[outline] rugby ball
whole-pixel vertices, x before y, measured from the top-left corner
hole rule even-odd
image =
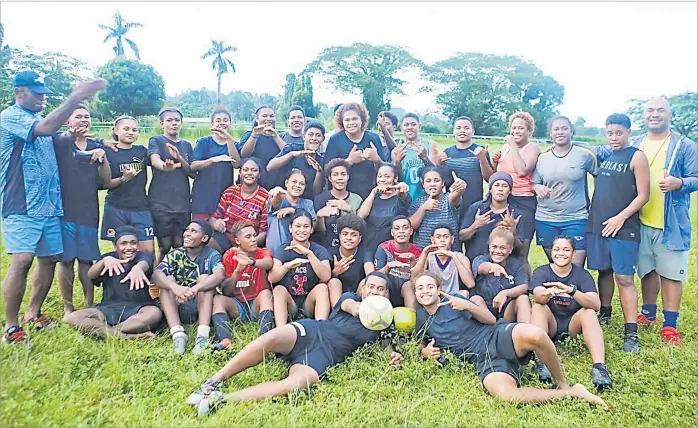
[[[416,326],[416,313],[413,309],[406,307],[396,307],[393,311],[393,318],[395,326],[397,331],[401,333],[409,333],[413,332]]]
[[[393,308],[391,303],[387,298],[380,296],[370,296],[362,300],[359,307],[359,317],[363,326],[371,330],[378,331],[384,330],[389,327],[393,320]]]

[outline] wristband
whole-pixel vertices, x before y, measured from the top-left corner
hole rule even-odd
[[[572,290],[568,293],[570,296],[574,296],[574,294],[575,294],[577,290],[577,286],[576,285],[572,285]]]
[[[249,265],[254,267],[256,264],[256,259],[252,258],[251,261],[251,265]]]
[[[125,179],[124,176],[123,176],[119,177],[120,184],[121,183],[126,183],[130,180]]]

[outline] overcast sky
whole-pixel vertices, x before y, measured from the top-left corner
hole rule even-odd
[[[433,63],[459,52],[475,52],[518,55],[532,61],[565,87],[565,96],[561,111],[574,119],[582,115],[590,125],[601,126],[608,113],[625,110],[628,99],[697,90],[698,62],[698,3],[470,3],[188,3],[171,1],[160,3],[95,2],[91,3],[0,3],[0,15],[5,27],[5,42],[13,47],[31,46],[36,51],[60,51],[83,60],[94,70],[113,56],[112,44],[102,44],[105,34],[97,24],[111,25],[113,13],[119,9],[126,20],[140,22],[145,27],[132,30],[128,36],[138,44],[143,62],[153,65],[163,75],[168,95],[204,87],[215,90],[216,80],[209,61],[199,58],[209,48],[211,39],[222,40],[238,48],[230,57],[236,65],[237,73],[223,76],[223,93],[238,89],[253,92],[281,93],[285,74],[299,72],[326,47],[359,42],[402,45],[426,63]],[[417,94],[421,85],[415,72],[405,90],[406,96],[393,96],[393,106],[421,112],[438,111],[433,94]],[[315,81],[315,102],[334,103],[360,97],[333,92],[330,87]],[[381,27],[379,17],[390,23]]]

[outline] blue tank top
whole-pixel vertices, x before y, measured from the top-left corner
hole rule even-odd
[[[410,187],[408,193],[413,201],[425,194],[420,178],[421,170],[427,165],[418,155],[417,150],[410,146],[406,146],[406,154],[401,163],[404,178],[404,182]],[[422,144],[425,146],[427,155],[428,156],[430,152],[432,141],[428,140],[422,140]]]

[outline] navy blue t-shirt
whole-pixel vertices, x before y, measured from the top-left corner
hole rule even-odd
[[[286,273],[283,278],[274,285],[284,285],[292,296],[306,295],[319,283],[319,279],[313,268],[311,263],[306,263]],[[273,258],[279,260],[283,263],[291,261],[297,258],[306,258],[306,257],[292,250],[284,250],[292,243],[286,242],[278,247],[272,249]],[[321,261],[330,260],[328,251],[323,247],[311,241],[309,250]]]
[[[509,256],[505,263],[504,269],[511,278],[501,276],[497,277],[493,275],[485,274],[479,274],[478,271],[479,266],[486,262],[491,262],[490,254],[477,256],[472,262],[472,271],[475,277],[476,284],[471,293],[473,295],[480,295],[491,309],[493,300],[499,292],[524,284],[528,283],[527,275],[524,267],[521,261],[515,257]]]
[[[560,282],[569,286],[575,285],[577,288],[577,292],[587,293],[588,292],[597,292],[596,286],[593,278],[590,273],[583,268],[573,265],[570,274],[565,277],[561,277],[554,273],[549,264],[538,267],[533,273],[529,289],[531,292],[537,287],[546,287],[542,283],[551,282]],[[560,318],[570,317],[579,310],[583,308],[573,297],[566,293],[552,297],[548,302],[548,306],[555,317]]]
[[[329,140],[325,154],[325,162],[329,162],[333,159],[337,158],[346,159],[355,145],[360,151],[370,147],[371,142],[376,147],[379,157],[385,162],[389,161],[388,153],[378,135],[369,131],[365,132],[360,143],[354,144],[347,136],[343,130],[332,135]],[[364,160],[350,167],[350,176],[347,188],[349,192],[356,193],[364,199],[368,196],[376,184],[376,179],[377,171],[373,162],[368,160]]]
[[[251,156],[245,157],[253,157],[259,160],[263,168],[258,184],[267,190],[271,190],[275,186],[283,186],[284,177],[280,174],[278,170],[269,172],[266,169],[269,162],[272,159],[280,152],[279,148],[273,137],[265,135],[260,135],[257,139],[254,150]],[[246,131],[241,138],[239,143],[235,144],[240,154],[245,143],[251,137],[251,131]]]
[[[467,186],[462,198],[460,209],[462,217],[470,206],[474,203],[483,199],[483,194],[484,190],[483,183],[483,178],[479,160],[474,151],[478,148],[484,148],[483,146],[473,143],[468,148],[464,149],[460,149],[455,145],[447,148],[443,151],[450,158],[444,165],[451,171],[455,172],[458,177],[466,182]],[[487,153],[486,157],[490,165],[492,165],[489,153]]]
[[[503,219],[503,213],[499,214],[490,213],[490,218],[494,218],[495,221],[478,229],[473,236],[469,240],[465,242],[467,256],[472,262],[477,256],[489,254],[488,247],[488,243],[490,234]],[[488,201],[479,201],[472,204],[468,209],[462,220],[460,228],[461,230],[469,227],[474,223],[476,214],[479,208],[481,215],[487,212],[491,209]],[[524,222],[521,220],[517,226],[517,234],[522,237],[522,227],[524,227]],[[515,249],[511,256],[516,256],[517,252]],[[513,215],[517,218],[518,214],[514,211]],[[513,209],[510,204],[509,209]]]
[[[132,211],[147,211],[149,207],[145,189],[148,178],[147,170],[146,166],[150,164],[147,148],[141,145],[132,145],[131,149],[125,149],[119,148],[116,152],[110,149],[105,150],[110,166],[112,179],[122,177],[124,169],[129,166],[136,171],[140,171],[134,178],[127,182],[119,184],[119,186],[109,190],[105,200],[112,206],[122,209]]]
[[[185,213],[191,212],[189,175],[185,171],[183,167],[167,172],[152,168],[153,176],[148,189],[149,209],[168,212]],[[176,161],[169,153],[166,146],[167,142],[176,147],[186,162],[191,164],[193,157],[193,150],[191,144],[185,140],[175,142],[162,135],[150,137],[148,151],[148,156],[155,154],[159,155],[162,161],[171,160]]]
[[[373,255],[366,251],[364,247],[360,244],[354,257],[354,261],[344,273],[340,274],[337,278],[341,281],[344,292],[356,292],[360,281],[364,279],[366,275],[364,268],[364,263],[369,263],[373,264]],[[339,262],[343,258],[340,254],[340,247],[334,247],[329,249],[331,267],[334,268],[334,255]]]
[[[98,190],[102,187],[98,171],[99,163],[91,163],[87,160],[79,160],[74,156],[77,150],[72,137],[60,136],[54,139],[54,145],[59,171],[61,190],[61,195],[63,199],[63,220],[82,225],[97,228],[99,224],[99,209]],[[90,151],[99,148],[103,148],[102,139],[87,138],[85,151]]]
[[[380,195],[376,195],[369,216],[365,219],[366,223],[366,233],[363,241],[368,251],[374,254],[378,246],[382,243],[392,239],[391,233],[392,221],[396,216],[402,215],[406,216],[412,201],[408,194],[404,200],[399,194],[383,200]]]
[[[470,311],[459,311],[454,309],[449,305],[439,307],[433,315],[429,315],[427,311],[421,305],[417,307],[416,319],[416,336],[419,340],[434,339],[434,347],[444,348],[449,350],[458,356],[472,363],[476,363],[479,355],[483,355],[491,338],[497,331],[494,325],[484,324],[475,319]],[[458,294],[456,298],[468,299]],[[442,302],[447,300],[443,298]]]
[[[224,190],[233,184],[233,166],[231,162],[217,162],[197,171],[193,184],[191,194],[191,205],[192,213],[197,214],[211,214],[215,211],[221,196]],[[193,161],[203,161],[216,156],[229,154],[227,145],[223,145],[216,143],[212,136],[206,136],[201,138],[197,141],[193,151]]]
[[[93,279],[93,283],[97,286],[103,286],[103,292],[102,299],[99,306],[114,305],[134,306],[139,304],[150,303],[153,301],[150,295],[148,285],[138,290],[130,290],[130,284],[128,281],[123,283],[120,282],[130,271],[135,265],[141,261],[146,261],[149,267],[145,274],[150,277],[153,270],[153,256],[148,252],[144,252],[138,251],[134,259],[126,264],[122,265],[124,268],[124,273],[110,277],[108,273]],[[101,260],[108,256],[120,259],[115,251],[103,255],[100,259]]]
[[[304,193],[301,197],[303,198],[312,200],[314,196],[313,185],[317,172],[308,162],[305,156],[300,156],[302,157],[291,158],[291,160],[282,167],[274,172],[278,173],[280,178],[285,179],[289,172],[293,169],[299,169],[303,174],[306,180],[306,185]],[[287,144],[274,158],[279,158],[293,151],[303,150],[303,146],[298,147],[298,146],[291,144]],[[324,157],[316,152],[315,159],[324,170]]]
[[[370,330],[363,326],[359,318],[352,315],[342,310],[341,305],[344,301],[350,299],[358,302],[362,301],[361,297],[354,293],[344,293],[334,306],[328,320],[318,321],[318,328],[324,340],[330,347],[330,351],[336,363],[342,362],[358,348],[370,342],[375,342],[381,338],[382,332]]]
[[[296,146],[301,148],[295,148],[295,150],[302,150],[304,145],[304,135],[296,136],[291,135],[289,132],[284,132],[280,134],[280,138],[289,146]]]

